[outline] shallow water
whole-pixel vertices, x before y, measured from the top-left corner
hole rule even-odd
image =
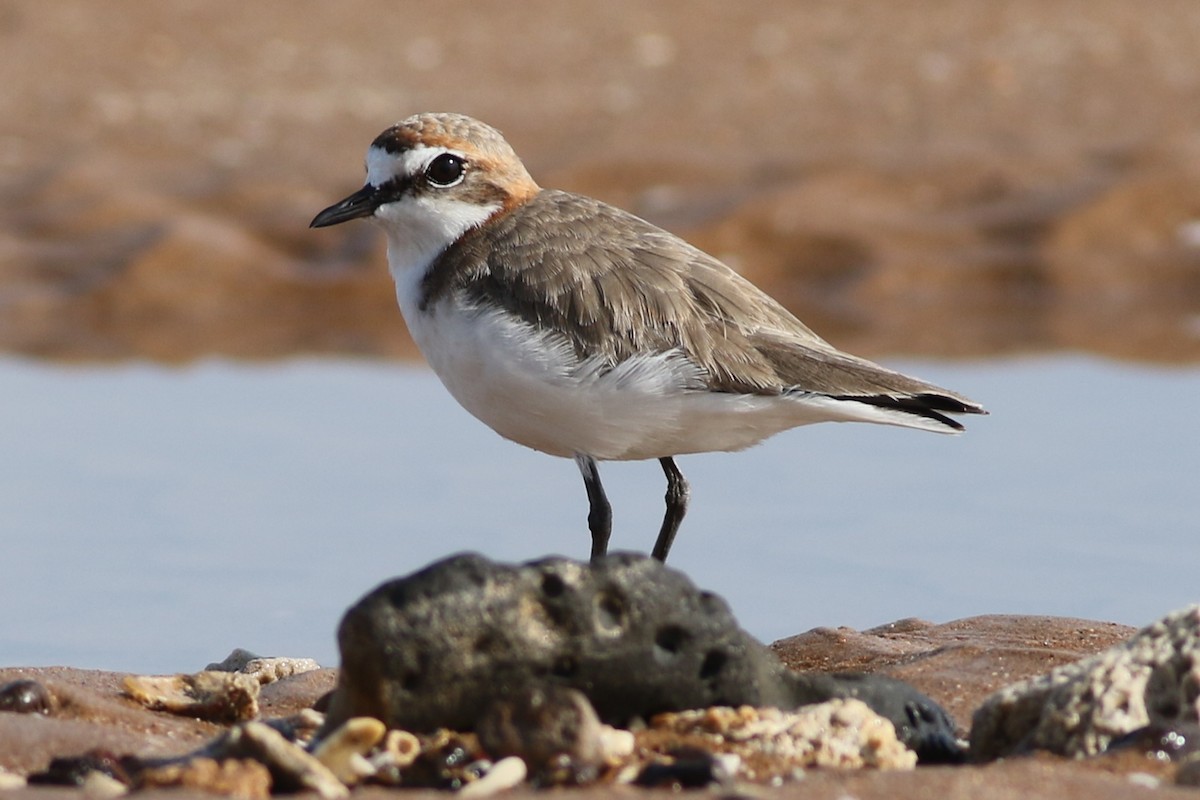
[[[456,406],[429,371],[392,363],[302,360],[264,364],[209,362],[182,369],[145,365],[76,368],[0,359],[0,609],[0,665],[67,665],[149,672],[197,670],[235,647],[337,663],[334,629],[343,609],[379,582],[463,549],[509,560],[587,553],[586,498],[575,465],[502,441]],[[1139,624],[1200,598],[1197,586],[1200,449],[1200,369],[1159,369],[1068,356],[961,364],[893,364],[981,400],[994,415],[968,419],[969,432],[960,438],[872,426],[822,425],[791,431],[745,453],[690,456],[678,460],[692,484],[692,505],[670,563],[727,598],[744,626],[765,641],[820,625],[866,627],[914,615],[939,622],[980,613],[1053,613]],[[616,517],[613,547],[647,550],[660,522],[664,482],[656,463],[601,465]]]

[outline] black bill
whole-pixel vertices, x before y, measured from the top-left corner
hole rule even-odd
[[[355,219],[371,216],[384,199],[378,187],[367,184],[363,188],[317,214],[310,224],[310,228],[317,228],[331,226]]]

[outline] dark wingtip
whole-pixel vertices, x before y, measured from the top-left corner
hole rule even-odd
[[[953,396],[933,393],[922,393],[908,396],[875,395],[871,396],[843,395],[835,399],[854,401],[883,408],[904,412],[936,421],[955,431],[964,431],[966,427],[946,414],[971,414],[988,415],[987,411],[977,404]]]

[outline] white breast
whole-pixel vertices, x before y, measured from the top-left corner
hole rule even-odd
[[[566,458],[581,452],[602,460],[636,460],[688,453],[742,449],[788,427],[832,418],[827,412],[808,413],[795,400],[705,392],[700,369],[678,351],[636,357],[606,371],[593,362],[579,361],[565,338],[538,331],[501,310],[470,307],[452,296],[424,309],[419,308],[419,280],[398,280],[397,295],[411,334],[426,359],[455,399],[469,412],[504,437],[537,450]]]

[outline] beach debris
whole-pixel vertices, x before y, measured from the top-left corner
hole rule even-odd
[[[132,783],[126,764],[126,760],[109,751],[101,749],[93,749],[79,756],[61,757],[53,758],[45,770],[28,776],[28,783],[32,785],[61,785],[83,787],[91,773],[100,773],[127,787]]]
[[[204,671],[240,673],[256,677],[263,685],[295,675],[320,669],[320,665],[311,658],[263,657],[241,648],[236,648],[221,662],[209,664]]]
[[[1152,760],[1159,762],[1181,762],[1200,755],[1200,724],[1177,721],[1158,721],[1124,736],[1114,739],[1107,748],[1109,752],[1124,749],[1130,749],[1141,752]]]
[[[420,738],[421,750],[406,769],[386,776],[382,772],[373,778],[373,782],[387,782],[391,785],[457,790],[483,776],[493,764],[480,747],[476,736],[472,733],[458,732],[443,729]]]
[[[56,706],[55,696],[42,684],[32,679],[20,679],[3,684],[0,688],[0,712],[51,714]]]
[[[421,733],[440,729],[475,730],[494,700],[552,684],[584,692],[601,721],[615,726],[659,713],[722,705],[790,708],[842,697],[858,698],[892,721],[901,740],[920,755],[948,761],[946,754],[960,752],[952,721],[938,705],[902,681],[874,675],[800,675],[787,670],[770,650],[739,628],[725,601],[714,594],[697,589],[684,574],[646,556],[620,553],[588,563],[554,557],[521,565],[498,564],[473,553],[447,558],[409,576],[383,583],[347,611],[338,630],[342,664],[323,733],[354,716],[371,716],[390,727]]]
[[[135,786],[139,789],[178,787],[200,790],[208,793],[236,797],[242,800],[265,800],[270,797],[272,778],[267,766],[255,760],[230,758],[219,761],[209,757],[197,757],[156,766],[148,766],[136,775]]]
[[[502,697],[492,703],[477,724],[476,731],[480,745],[489,756],[497,759],[512,756],[520,757],[535,773],[557,756],[564,756],[581,767],[598,767],[604,759],[601,723],[587,697],[577,690],[551,685],[527,688],[513,695]]]
[[[496,762],[479,778],[462,786],[457,793],[460,798],[483,798],[514,787],[524,782],[527,774],[527,765],[520,757],[510,756]]]
[[[917,755],[897,739],[893,724],[856,699],[837,699],[791,711],[774,708],[720,707],[662,714],[651,718],[648,729],[637,735],[639,747],[669,752],[683,749],[717,755],[730,754],[738,758],[725,763],[733,768],[731,776],[740,780],[761,782],[792,777],[807,768],[907,770],[916,767]]]
[[[400,767],[405,767],[411,764],[421,752],[421,745],[418,737],[407,731],[395,729],[387,732],[385,738],[381,756],[387,763]]]
[[[234,722],[254,719],[258,714],[259,679],[253,675],[214,671],[206,671],[190,675],[158,676],[125,676],[122,687],[127,695],[151,709],[200,718],[217,722]]]
[[[129,794],[130,788],[125,783],[100,771],[93,771],[86,774],[82,784],[83,794],[89,800],[109,800]]]
[[[27,781],[25,777],[21,775],[12,773],[0,768],[0,791],[19,789],[27,786]]]
[[[201,755],[215,759],[252,759],[265,765],[271,774],[273,791],[313,791],[326,800],[334,800],[348,796],[349,790],[328,767],[298,744],[289,741],[279,732],[263,722],[250,721],[236,725],[208,746]]]
[[[367,717],[359,717],[348,720],[319,742],[311,753],[341,781],[348,786],[354,786],[363,779],[374,775],[378,769],[364,757],[383,739],[387,731],[383,723],[378,720]]]
[[[310,708],[306,708],[293,715],[260,720],[273,728],[290,741],[304,744],[308,744],[323,725],[325,720],[325,715]]]
[[[1143,629],[1128,640],[1094,656],[1054,669],[1050,673],[1006,687],[988,697],[974,715],[969,748],[974,759],[988,760],[1037,748],[1075,758],[1100,754],[1119,738],[1152,724],[1170,726],[1173,722],[1196,723],[1200,714],[1200,606],[1192,606],[1170,614]]]
[[[689,747],[676,747],[659,754],[657,758],[637,769],[623,771],[622,775],[628,775],[628,779],[619,776],[618,782],[630,782],[644,788],[668,789],[674,791],[703,788],[712,784],[728,785],[732,780],[727,762],[720,761],[713,753],[701,749]],[[735,770],[738,766],[736,760],[732,765]]]

